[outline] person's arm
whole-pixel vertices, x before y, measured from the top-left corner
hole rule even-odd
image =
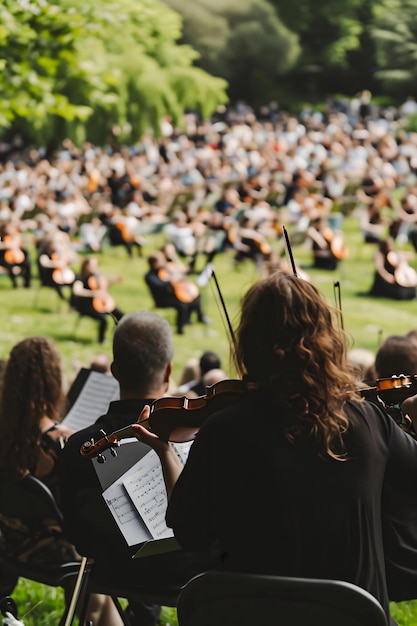
[[[39,262],[42,267],[49,268],[60,268],[64,265],[62,261],[60,260],[55,260],[51,259],[48,255],[44,254],[41,254],[39,258]]]
[[[168,501],[169,500],[174,487],[183,468],[183,466],[177,455],[170,444],[162,440],[156,435],[137,423],[131,426],[137,439],[153,448],[157,454],[160,460],[166,488]],[[146,405],[139,416],[138,421],[148,420],[150,413],[150,407]]]
[[[417,395],[413,395],[403,401],[401,408],[404,413],[408,415],[411,420],[413,424],[413,428],[417,434]]]
[[[394,275],[389,273],[385,268],[384,259],[384,255],[378,251],[375,256],[375,268],[378,273],[386,283],[391,284],[395,284],[395,279]]]
[[[104,290],[97,290],[89,289],[85,288],[81,280],[76,280],[73,285],[73,292],[75,296],[92,298],[95,297],[99,297],[107,292]]]

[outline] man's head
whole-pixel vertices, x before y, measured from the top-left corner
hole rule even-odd
[[[124,315],[116,327],[113,337],[113,355],[112,372],[119,382],[121,395],[122,398],[151,398],[161,394],[161,390],[168,381],[172,370],[172,363],[174,352],[174,345],[171,327],[167,321],[154,312],[140,311]]]
[[[220,358],[215,352],[209,351],[205,351],[201,356],[199,363],[200,367],[201,375],[203,377],[205,373],[206,373],[212,369],[217,369],[221,367],[221,363]]]
[[[403,374],[407,376],[414,376],[417,372],[417,341],[411,336],[393,335],[386,338],[377,351],[375,357],[375,370],[377,378],[388,378],[394,375],[397,376]]]

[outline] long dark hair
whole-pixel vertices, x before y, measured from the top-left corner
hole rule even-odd
[[[40,434],[40,421],[45,415],[54,421],[60,421],[63,400],[61,363],[59,354],[52,341],[44,337],[29,337],[15,345],[12,349],[5,369],[3,387],[0,405],[0,468],[16,477],[33,468],[36,464]]]
[[[304,433],[312,434],[317,441],[321,455],[343,460],[343,435],[350,425],[344,411],[344,403],[357,387],[357,381],[354,369],[346,360],[346,342],[343,332],[334,326],[332,312],[323,297],[313,285],[295,276],[279,271],[253,285],[243,299],[240,322],[236,332],[236,346],[235,359],[237,369],[245,374],[250,382],[269,392],[282,416],[287,440],[294,442]]]

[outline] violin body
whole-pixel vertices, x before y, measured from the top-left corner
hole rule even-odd
[[[75,278],[74,272],[68,267],[61,268],[57,268],[53,270],[52,275],[52,279],[56,284],[61,285],[68,285],[74,282]]]
[[[12,236],[6,235],[3,240],[9,247],[6,248],[4,252],[4,258],[7,263],[11,265],[18,265],[23,263],[25,259],[25,256],[18,243]]]
[[[181,302],[186,303],[192,303],[199,295],[199,289],[193,282],[171,271],[169,267],[163,267],[158,272],[158,276],[161,280],[169,282],[177,299]]]
[[[62,261],[62,267],[57,267],[53,269],[52,274],[52,279],[55,284],[60,285],[68,285],[72,284],[75,280],[75,275],[71,268],[67,266],[66,267]],[[59,255],[54,251],[51,256],[51,260],[58,262],[60,259]]]
[[[401,403],[407,398],[413,395],[417,394],[417,376],[400,375],[387,378],[378,379],[374,387],[370,387],[360,390],[360,394],[366,399],[380,405],[394,420],[401,428],[417,439],[417,434],[414,430],[411,420],[401,410]]]
[[[107,286],[107,281],[102,278],[99,279],[93,275],[88,278],[88,285],[91,290],[96,291],[101,291],[100,295],[94,296],[92,299],[92,305],[95,311],[102,313],[109,313],[116,308],[116,304],[113,298],[106,292]]]
[[[206,388],[207,395],[195,398],[179,397],[165,397],[155,400],[152,404],[149,419],[138,422],[143,426],[158,435],[161,439],[175,443],[182,443],[194,440],[202,424],[209,415],[232,404],[245,397],[247,393],[247,386],[241,380],[224,380]],[[102,437],[98,442],[86,441],[81,447],[80,452],[82,456],[91,457],[99,456],[107,449],[117,447],[121,439],[135,436],[131,425]]]

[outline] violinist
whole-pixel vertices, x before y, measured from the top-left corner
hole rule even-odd
[[[263,263],[269,259],[271,254],[271,247],[267,239],[259,230],[254,219],[248,215],[243,215],[236,231],[236,236],[234,246],[236,251],[234,259],[236,264],[241,262],[245,259],[251,259],[259,271],[262,269]]]
[[[375,270],[373,283],[369,292],[370,296],[390,298],[396,300],[410,300],[416,298],[417,288],[417,274],[413,267],[409,264],[405,253],[396,249],[392,238],[388,237],[380,242],[375,255]]]
[[[81,265],[80,273],[74,282],[72,287],[71,306],[82,315],[88,316],[98,321],[98,343],[104,343],[108,324],[108,316],[110,315],[118,322],[124,314],[116,305],[115,301],[108,291],[108,279],[98,273],[98,262],[96,257],[91,256],[84,259]]]
[[[107,580],[113,580],[119,587],[135,589],[136,582],[146,580],[155,587],[169,580],[173,584],[185,582],[201,568],[194,569],[194,561],[181,551],[133,560],[132,556],[139,546],[128,547],[102,497],[102,490],[91,460],[80,455],[81,444],[92,438],[97,442],[103,435],[103,430],[109,434],[136,421],[143,407],[165,394],[171,377],[174,352],[173,336],[169,323],[154,312],[141,311],[126,314],[115,328],[113,339],[113,359],[111,369],[120,386],[120,400],[111,402],[106,414],[99,417],[95,423],[72,436],[63,450],[60,468],[60,481],[62,504],[67,531],[80,553],[94,558],[99,570]],[[129,623],[153,626],[159,623],[160,607],[129,602]]]
[[[31,262],[28,250],[22,244],[20,229],[13,222],[3,222],[0,226],[0,267],[4,267],[8,274],[11,280],[13,288],[18,288],[17,277],[21,276],[24,287],[29,288],[31,284]]]
[[[256,282],[244,296],[236,335],[235,362],[250,389],[240,401],[207,417],[197,434],[184,467],[177,461],[170,445],[139,424],[132,426],[138,439],[154,448],[162,463],[168,498],[166,521],[183,549],[193,552],[203,551],[216,557],[212,565],[215,569],[272,575],[345,580],[366,589],[382,604],[389,620],[389,599],[410,599],[409,593],[417,595],[417,552],[396,524],[398,500],[394,493],[405,494],[400,511],[404,519],[412,522],[408,534],[417,537],[417,443],[377,406],[362,399],[357,392],[356,376],[346,357],[346,339],[324,298],[312,284],[289,274],[278,272]],[[387,586],[384,560],[395,580],[399,570],[409,586],[403,590]],[[147,418],[150,409],[145,407],[139,420]]]
[[[69,291],[75,279],[75,274],[70,265],[77,259],[75,253],[71,250],[68,235],[61,231],[57,230],[49,234],[39,243],[38,250],[38,257],[37,261],[39,278],[41,285],[54,288],[62,300],[68,300],[65,290]]]
[[[25,476],[32,474],[48,486],[58,501],[60,496],[57,478],[60,457],[66,440],[74,432],[60,422],[64,403],[63,384],[63,373],[60,355],[53,341],[43,336],[26,337],[12,347],[4,373],[4,386],[0,406],[0,521],[1,535],[0,550],[11,551],[16,559],[33,566],[57,567],[65,563],[79,561],[80,557],[64,532],[61,520],[51,517],[50,508],[46,509],[42,497],[36,502],[32,493],[27,503],[18,496],[20,483]],[[110,597],[92,594],[89,609],[89,618],[104,626],[116,626],[123,624]],[[71,578],[63,584],[67,595],[73,593]],[[6,570],[2,575],[3,586],[5,582]]]
[[[340,231],[336,232],[328,226],[326,217],[322,215],[314,215],[310,225],[307,230],[307,234],[312,243],[313,261],[313,267],[320,269],[324,269],[333,271],[336,270],[340,261],[347,256],[348,252],[343,239],[343,235]]]
[[[210,322],[202,311],[201,298],[198,288],[193,282],[179,274],[177,270],[172,270],[172,265],[168,262],[164,253],[159,251],[155,253],[148,258],[149,269],[145,276],[145,281],[148,286],[157,307],[170,308],[174,308],[177,312],[176,325],[178,334],[183,334],[185,325],[191,323],[191,314],[195,313],[199,322],[206,324]]]

